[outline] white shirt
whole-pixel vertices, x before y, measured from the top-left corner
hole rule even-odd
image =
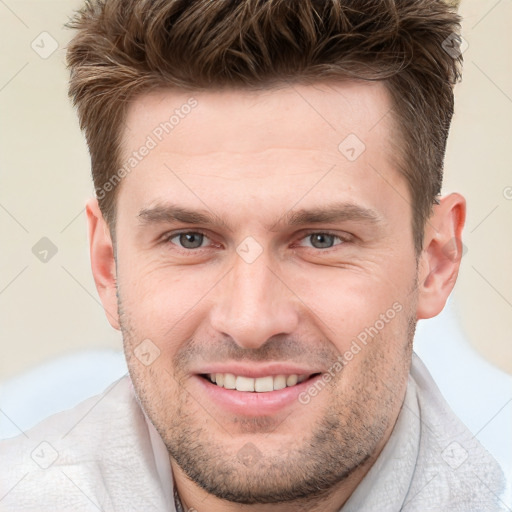
[[[143,412],[136,398],[130,379],[126,376],[115,382],[100,395],[88,399],[72,409],[52,416],[21,436],[0,442],[0,511],[102,511],[106,512],[153,511],[176,512],[172,474],[167,451],[161,438]],[[372,512],[420,512],[437,511],[483,512],[512,510],[511,504],[504,504],[504,478],[499,466],[449,408],[422,362],[414,354],[405,400],[391,436],[376,462],[339,512],[367,511]]]

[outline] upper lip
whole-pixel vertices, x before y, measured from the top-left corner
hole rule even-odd
[[[285,363],[268,363],[263,366],[251,365],[246,365],[238,363],[233,363],[229,364],[214,364],[205,366],[195,373],[200,374],[230,373],[238,376],[242,376],[254,378],[269,376],[286,375],[312,375],[316,373],[322,373],[321,370],[298,366]]]

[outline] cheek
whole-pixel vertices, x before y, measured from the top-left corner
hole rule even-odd
[[[191,311],[205,293],[208,282],[200,272],[192,272],[191,269],[186,270],[153,264],[139,265],[135,264],[120,266],[118,274],[118,284],[124,311],[130,315],[130,321],[137,327],[142,326],[151,331],[155,336],[165,334],[177,322]]]
[[[170,404],[178,408],[185,397],[179,391],[179,386],[177,382],[165,368],[161,365],[162,357],[161,357],[148,367],[141,365],[139,361],[133,358],[129,364],[130,376],[133,382],[137,395],[149,417],[158,425],[163,423],[169,425],[173,419],[174,414],[170,414]]]
[[[352,398],[354,413],[364,419],[363,423],[368,424],[375,422],[386,424],[388,419],[395,416],[400,406],[406,386],[412,348],[409,324],[411,320],[411,311],[404,308],[392,314],[393,318],[376,326],[361,331],[366,337],[354,338],[349,342],[341,356],[345,362],[343,369],[340,373],[335,392],[334,403],[345,404],[348,396]]]
[[[126,352],[132,355],[133,371],[148,383],[153,380],[161,386],[170,373],[178,377],[181,373],[179,368],[173,368],[173,362],[179,350],[189,344],[204,319],[205,313],[211,305],[207,292],[212,286],[210,277],[191,268],[181,269],[149,265],[139,269],[135,266],[126,270],[121,268],[118,281],[120,298],[122,306],[122,316],[121,321]],[[133,355],[139,345],[144,342],[159,356],[151,365],[152,373],[148,372]],[[151,343],[158,348],[153,349]]]
[[[413,298],[411,291],[415,282],[415,267],[409,263],[397,264],[390,259],[386,262],[372,264],[356,270],[335,268],[316,268],[307,273],[301,273],[299,279],[295,278],[292,289],[308,308],[308,316],[324,334],[337,345],[337,349],[341,352],[347,349],[351,341],[359,335],[364,339],[366,329],[374,331],[375,323],[379,331],[389,331],[389,325],[401,325],[398,316],[402,315]]]

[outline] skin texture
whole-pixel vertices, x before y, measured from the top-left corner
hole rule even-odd
[[[391,433],[405,395],[416,320],[439,314],[456,280],[461,254],[459,241],[465,217],[465,201],[458,193],[442,198],[425,227],[424,250],[417,259],[413,245],[411,197],[405,180],[398,172],[392,158],[396,135],[388,93],[383,83],[344,83],[288,86],[259,92],[239,91],[188,92],[165,90],[138,97],[129,107],[123,146],[125,162],[170,114],[193,97],[198,103],[123,179],[118,189],[116,259],[111,237],[94,198],[87,204],[92,266],[95,281],[111,326],[122,331],[127,362],[140,403],[166,443],[176,484],[184,505],[202,511],[338,511],[377,458]],[[275,414],[253,417],[228,413],[204,397],[195,374],[208,363],[290,362],[325,373],[349,349],[357,336],[395,308],[396,313],[307,404],[296,402]],[[301,209],[323,208],[333,202],[373,211],[374,221],[349,215],[341,221],[299,225],[282,225],[285,215]],[[213,212],[223,223],[143,222],[139,212],[171,202],[185,208]],[[366,149],[352,162],[337,147],[350,134],[356,134]],[[249,264],[236,250],[248,236],[255,240],[263,252]],[[157,358],[147,367],[135,356],[138,345],[148,339]],[[190,240],[176,235],[178,230],[196,234],[197,248],[190,248]],[[335,235],[318,239],[326,231]]]

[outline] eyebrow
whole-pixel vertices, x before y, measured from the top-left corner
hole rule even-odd
[[[334,223],[349,221],[354,221],[378,224],[382,222],[382,217],[377,211],[351,203],[336,203],[319,207],[286,212],[281,218],[271,224],[264,225],[265,229],[272,232],[276,231],[282,226],[288,226],[292,227],[309,224]],[[200,224],[221,226],[229,231],[233,231],[233,227],[216,214],[209,210],[194,210],[175,204],[158,204],[151,207],[141,209],[137,217],[141,226],[163,223],[169,224],[179,222],[193,225]]]

